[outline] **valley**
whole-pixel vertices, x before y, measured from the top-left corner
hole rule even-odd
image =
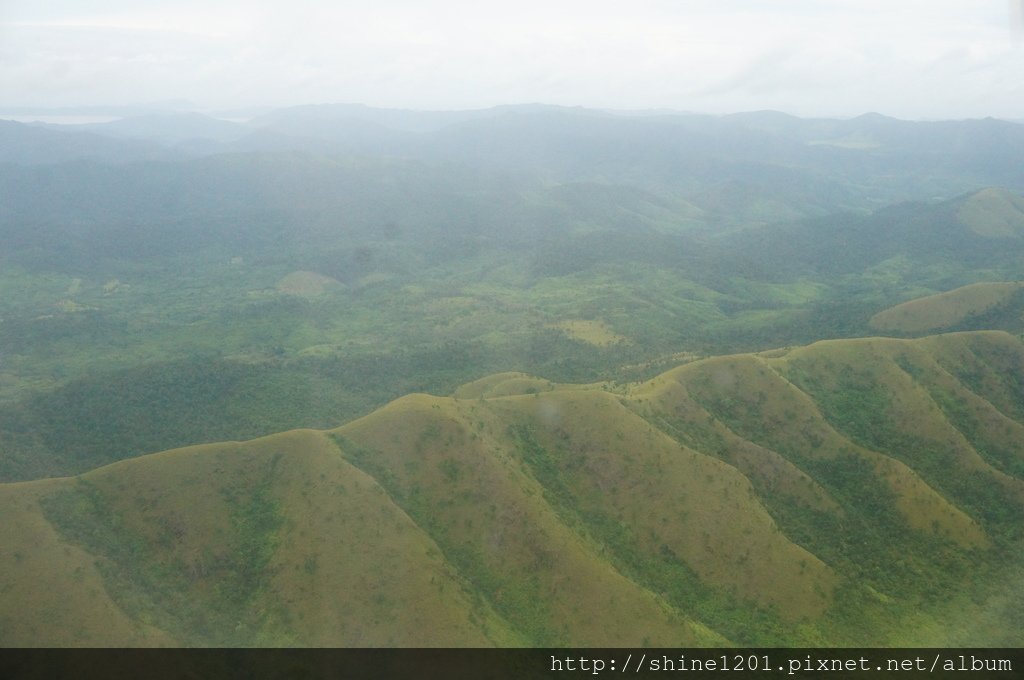
[[[6,646],[1021,646],[1024,572],[1024,199],[1024,126],[995,120],[915,123],[871,115],[849,120],[800,119],[769,111],[729,116],[649,115],[531,106],[464,112],[417,112],[340,106],[282,109],[245,123],[175,115],[79,126],[0,124],[0,509],[0,643]]]

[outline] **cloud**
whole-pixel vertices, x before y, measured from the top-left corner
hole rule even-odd
[[[0,84],[10,100],[29,105],[120,103],[149,99],[188,98],[210,107],[356,100],[375,105],[435,108],[458,108],[527,101],[623,108],[662,107],[718,111],[772,107],[800,113],[853,115],[870,109],[917,118],[991,114],[1024,117],[1022,106],[1003,93],[1020,92],[1023,50],[1012,41],[1006,2],[826,0],[767,3],[748,0],[639,0],[628,5],[613,0],[522,0],[518,3],[457,0],[375,0],[209,3],[102,0],[86,3],[55,0],[45,3],[16,2],[0,11]]]

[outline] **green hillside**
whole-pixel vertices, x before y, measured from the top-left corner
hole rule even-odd
[[[999,312],[1006,313],[1012,307],[1019,307],[1021,303],[1021,291],[1024,287],[1024,282],[993,282],[973,284],[942,293],[911,300],[875,314],[870,321],[871,326],[877,330],[905,334],[917,334],[960,326],[977,318]],[[1021,316],[1017,315],[1016,322],[1021,323]]]
[[[916,203],[736,230],[714,225],[680,197],[595,182],[554,184],[531,178],[383,160],[272,154],[235,154],[176,163],[123,166],[0,168],[0,232],[8,246],[0,258],[0,478],[11,481],[80,473],[125,458],[197,443],[248,439],[295,428],[321,429],[362,416],[408,392],[448,393],[482,375],[518,370],[563,383],[646,379],[674,365],[678,355],[708,356],[882,333],[911,336],[940,331],[994,329],[1024,332],[1024,293],[1018,292],[999,305],[979,306],[957,293],[965,313],[909,325],[871,325],[899,303],[980,282],[1013,281],[1024,263],[1024,240],[978,232],[978,213],[1024,219],[1011,193],[988,189],[937,203]]]
[[[876,338],[830,341],[784,350],[690,361],[641,384],[563,385],[512,373],[479,380],[446,397],[412,394],[332,431],[297,430],[253,440],[191,447],[122,461],[73,477],[0,485],[0,640],[9,645],[245,645],[454,646],[519,645],[1023,645],[1019,588],[1024,540],[1024,343],[1005,332],[974,332],[905,340]]]
[[[1024,234],[1024,199],[1004,189],[991,188],[975,193],[959,210],[959,219],[975,233],[986,238],[1021,238]]]

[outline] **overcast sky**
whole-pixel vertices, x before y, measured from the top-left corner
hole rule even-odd
[[[0,0],[0,108],[18,106],[122,105],[179,99],[193,102],[198,109],[345,102],[403,108],[450,109],[533,102],[624,109],[659,108],[718,113],[772,108],[800,115],[857,115],[871,110],[903,118],[1024,117],[1024,33],[1020,26],[1020,0],[505,0],[290,0],[286,2],[259,0]]]

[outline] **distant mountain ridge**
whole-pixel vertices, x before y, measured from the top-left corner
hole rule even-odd
[[[909,122],[870,114],[847,120],[803,119],[776,112],[757,112],[720,116],[667,113],[636,114],[540,105],[510,106],[468,111],[412,111],[374,108],[350,103],[285,108],[262,114],[246,122],[220,120],[193,113],[148,113],[107,123],[72,126],[48,126],[66,133],[63,153],[55,153],[52,138],[46,138],[37,127],[7,122],[0,145],[0,162],[35,164],[81,159],[117,162],[241,152],[295,151],[331,155],[387,156],[433,163],[456,163],[539,175],[547,180],[624,183],[693,198],[731,182],[742,182],[752,201],[781,204],[745,217],[757,221],[827,213],[842,206],[863,209],[903,200],[948,197],[983,186],[998,185],[1024,192],[1024,171],[1017,161],[1024,151],[1024,125],[991,119],[936,122]],[[160,145],[145,154],[140,142]]]
[[[180,159],[180,155],[155,142],[146,140],[119,140],[95,133],[48,129],[0,119],[0,164],[34,165],[64,163],[86,159],[99,162],[112,163]]]

